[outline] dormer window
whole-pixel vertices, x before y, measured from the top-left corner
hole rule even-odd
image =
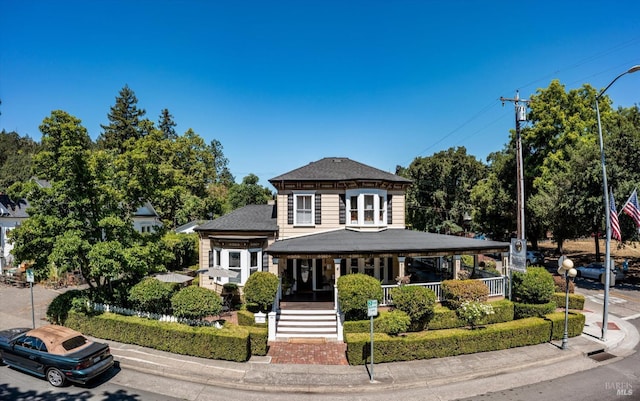
[[[347,200],[347,210],[349,210],[349,225],[356,226],[382,226],[387,225],[387,218],[386,213],[387,207],[386,203],[387,195],[385,190],[348,190],[346,198]]]

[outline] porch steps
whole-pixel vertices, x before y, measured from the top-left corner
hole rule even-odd
[[[281,309],[277,318],[276,331],[276,340],[289,340],[297,338],[321,338],[329,340],[337,340],[337,319],[335,310],[331,309],[318,309],[314,310],[292,309]]]

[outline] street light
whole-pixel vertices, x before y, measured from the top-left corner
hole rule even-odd
[[[564,333],[561,348],[565,351],[568,347],[567,345],[568,341],[568,321],[569,299],[569,287],[570,279],[576,277],[577,273],[573,263],[569,258],[565,258],[562,263],[558,269],[558,273],[565,278],[565,314]]]
[[[635,65],[628,70],[620,74],[616,77],[596,96],[595,101],[597,117],[600,150],[603,179],[603,187],[605,211],[606,232],[605,253],[605,279],[603,317],[601,340],[605,341],[608,322],[608,304],[610,277],[611,268],[610,263],[610,247],[611,233],[610,210],[607,179],[605,159],[601,121],[599,107],[599,100],[610,87],[621,77],[628,74],[640,71],[640,65]]]

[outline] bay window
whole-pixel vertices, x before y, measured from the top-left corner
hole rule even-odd
[[[361,190],[348,190],[346,198],[347,203],[346,207],[349,212],[349,224],[356,226],[365,226],[369,225],[378,226],[383,226],[387,225],[387,195],[385,190]]]

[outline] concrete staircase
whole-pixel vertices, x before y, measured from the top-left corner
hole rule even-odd
[[[289,340],[299,338],[312,339],[323,339],[332,341],[343,340],[337,338],[338,333],[336,312],[332,309],[281,309],[277,318],[276,329],[276,340]]]

